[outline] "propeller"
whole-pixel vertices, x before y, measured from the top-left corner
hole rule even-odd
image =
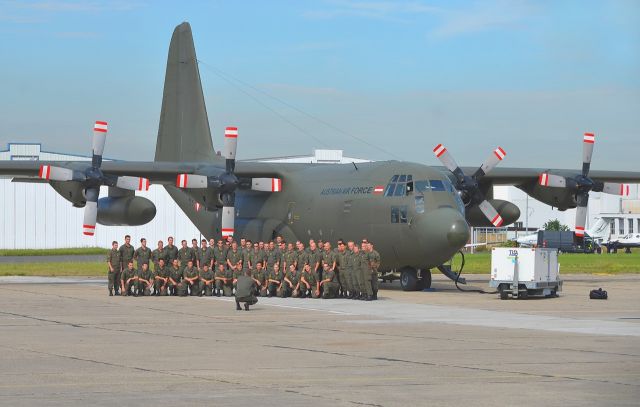
[[[587,209],[590,191],[601,192],[609,194],[625,196],[629,196],[629,185],[627,184],[604,182],[594,180],[588,177],[589,173],[595,141],[595,135],[592,133],[584,133],[583,138],[583,161],[581,174],[574,177],[566,177],[545,172],[539,175],[538,183],[542,186],[546,187],[565,188],[571,190],[575,195],[577,205],[576,210],[575,235],[580,238],[584,238],[587,215]]]
[[[466,175],[456,162],[453,157],[449,152],[442,144],[438,144],[433,150],[434,153],[444,166],[456,176],[456,188],[460,193],[463,200],[466,206],[477,205],[486,218],[496,227],[500,227],[504,221],[498,212],[493,206],[485,197],[479,186],[479,180],[495,168],[505,157],[506,153],[501,147],[497,147],[472,176]]]
[[[227,127],[225,130],[225,138],[224,147],[222,153],[226,160],[225,165],[225,172],[219,175],[211,176],[183,173],[177,175],[176,182],[177,187],[183,189],[203,189],[212,188],[218,191],[223,205],[222,210],[221,230],[223,239],[234,234],[235,212],[235,193],[238,188],[267,192],[278,192],[282,191],[282,180],[278,178],[245,178],[239,179],[235,174],[235,163],[237,147],[238,131],[237,127]]]
[[[39,177],[45,180],[63,182],[74,181],[82,184],[86,201],[83,219],[83,235],[94,236],[97,219],[99,192],[102,185],[136,191],[145,191],[149,189],[150,182],[147,178],[126,176],[114,176],[103,173],[101,167],[108,126],[107,122],[97,120],[94,125],[92,147],[92,157],[91,166],[82,171],[78,171],[66,168],[49,165],[42,165],[39,170]]]

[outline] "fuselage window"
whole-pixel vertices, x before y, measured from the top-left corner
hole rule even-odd
[[[415,184],[415,191],[418,193],[422,193],[422,192],[430,190],[429,181],[425,180],[420,180],[422,181],[416,181]]]
[[[393,183],[397,182],[398,180],[399,175],[394,175],[391,180],[390,182]]]
[[[415,196],[415,203],[416,213],[424,213],[425,209],[424,196],[421,194],[419,194]]]
[[[401,183],[399,182],[396,187],[394,196],[403,196],[405,195],[406,185],[405,183]]]
[[[445,191],[444,183],[440,180],[430,180],[430,183],[431,191]]]
[[[395,185],[397,184],[391,183],[389,184],[388,184],[384,193],[384,196],[390,197],[388,196],[393,196],[395,189]]]
[[[402,174],[404,175],[400,175],[398,182],[406,182],[406,175]]]
[[[407,206],[392,206],[391,209],[391,223],[407,223]]]

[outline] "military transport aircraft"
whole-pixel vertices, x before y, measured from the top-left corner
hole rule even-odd
[[[589,190],[620,194],[626,191],[624,182],[640,182],[640,173],[589,171],[594,135],[585,133],[582,171],[535,169],[493,169],[506,155],[499,146],[479,168],[460,168],[445,147],[439,144],[433,151],[446,168],[399,161],[385,161],[355,164],[290,164],[235,161],[239,132],[235,127],[226,127],[223,152],[217,154],[213,147],[190,25],[184,22],[175,28],[169,49],[155,157],[153,162],[102,161],[108,125],[102,121],[95,121],[92,162],[0,162],[0,175],[13,175],[16,182],[37,178],[49,184],[76,207],[84,207],[83,234],[94,235],[96,222],[105,225],[139,225],[152,221],[156,207],[146,198],[135,196],[135,190],[147,190],[150,184],[161,184],[206,238],[236,234],[254,240],[269,240],[280,234],[288,241],[311,238],[356,240],[366,237],[374,241],[382,259],[381,270],[399,272],[404,290],[416,290],[431,284],[430,269],[442,266],[469,241],[470,226],[498,226],[511,224],[519,218],[519,210],[513,203],[492,198],[492,186],[498,184],[514,185],[541,201],[561,209],[578,207],[576,234],[583,234]],[[100,186],[108,186],[108,196],[99,198]]]

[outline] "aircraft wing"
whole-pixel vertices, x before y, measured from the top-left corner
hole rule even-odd
[[[581,171],[577,170],[540,168],[496,168],[482,178],[481,183],[490,183],[494,185],[522,185],[533,182],[537,182],[539,176],[543,173],[551,173],[567,177],[572,177]],[[640,172],[621,171],[591,170],[588,176],[595,181],[640,184]],[[475,167],[462,167],[463,171],[468,174],[472,174],[478,169]]]

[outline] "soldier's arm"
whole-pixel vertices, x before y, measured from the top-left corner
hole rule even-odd
[[[107,261],[110,272],[114,272],[114,269],[111,263],[111,258],[109,257]]]

